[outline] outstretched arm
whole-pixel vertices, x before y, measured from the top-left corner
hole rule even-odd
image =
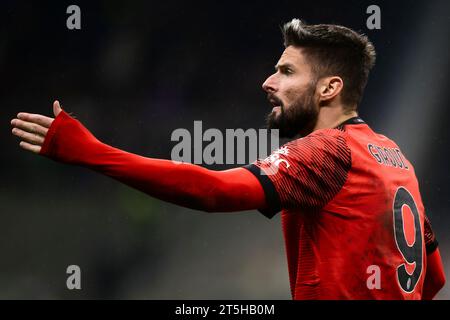
[[[71,117],[61,109],[59,102],[55,101],[53,107],[55,118],[35,114],[19,113],[18,118],[10,121],[14,127],[12,133],[21,138],[20,146],[24,149],[34,153],[46,156],[60,162],[84,166],[111,177],[156,198],[190,208],[210,212],[225,212],[265,208],[265,195],[260,183],[251,172],[243,168],[239,168],[222,171],[213,171],[196,165],[165,160],[148,158],[123,151],[103,143],[98,140],[77,120]]]

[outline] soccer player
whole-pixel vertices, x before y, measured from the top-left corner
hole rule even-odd
[[[78,121],[62,110],[58,101],[53,104],[54,118],[21,112],[12,120],[13,134],[21,138],[20,146],[24,149],[64,163],[84,166],[109,176],[159,199],[195,209],[210,212],[229,212],[256,209],[270,218],[282,210],[282,223],[287,255],[292,299],[432,299],[446,282],[437,242],[426,215],[413,167],[396,143],[385,136],[374,132],[358,115],[357,110],[371,69],[375,62],[375,50],[367,37],[339,25],[308,25],[295,18],[283,26],[285,49],[275,67],[275,71],[262,85],[273,108],[268,117],[268,127],[280,129],[280,136],[295,138],[267,157],[245,167],[221,171],[215,171],[187,163],[178,164],[169,160],[147,158],[120,150],[99,141]]]

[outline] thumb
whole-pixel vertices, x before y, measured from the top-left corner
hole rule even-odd
[[[55,100],[53,104],[53,112],[55,117],[59,116],[58,115],[62,110],[62,109],[58,100]]]

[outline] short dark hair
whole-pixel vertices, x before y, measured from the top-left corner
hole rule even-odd
[[[294,19],[289,22],[285,23],[282,29],[285,47],[292,46],[298,47],[304,49],[304,53],[311,64],[312,69],[317,79],[328,76],[340,76],[344,82],[344,87],[342,93],[342,103],[348,107],[356,106],[360,103],[370,70],[374,66],[376,58],[376,54],[374,46],[365,35],[356,32],[348,28],[338,25],[325,24],[309,25],[298,19]]]

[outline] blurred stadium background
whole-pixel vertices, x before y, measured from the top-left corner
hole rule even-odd
[[[163,203],[83,168],[69,167],[22,151],[11,134],[9,121],[20,111],[50,114],[52,99],[59,98],[66,110],[74,113],[99,139],[128,151],[151,157],[170,158],[172,131],[177,128],[192,129],[194,120],[203,120],[203,128],[262,128],[266,114],[270,109],[260,86],[271,72],[283,48],[278,26],[296,16],[310,23],[338,23],[365,32],[376,46],[378,55],[359,114],[376,130],[393,138],[415,166],[426,208],[438,238],[448,279],[450,275],[450,175],[448,163],[450,133],[448,129],[450,94],[448,90],[450,38],[450,3],[446,1],[303,1],[243,2],[141,1],[26,1],[2,0],[0,7],[0,127],[1,137],[0,178],[0,298],[49,299],[103,298],[126,299],[290,299],[286,259],[279,217],[269,220],[255,212],[228,214],[206,214]],[[82,291],[69,291],[66,287],[66,267],[72,264],[80,265],[82,272]],[[83,29],[73,32],[66,28],[66,8],[72,4],[80,5]],[[381,6],[382,30],[366,30],[366,9],[371,3]],[[437,298],[450,299],[448,283]],[[220,170],[228,166],[209,166]]]

